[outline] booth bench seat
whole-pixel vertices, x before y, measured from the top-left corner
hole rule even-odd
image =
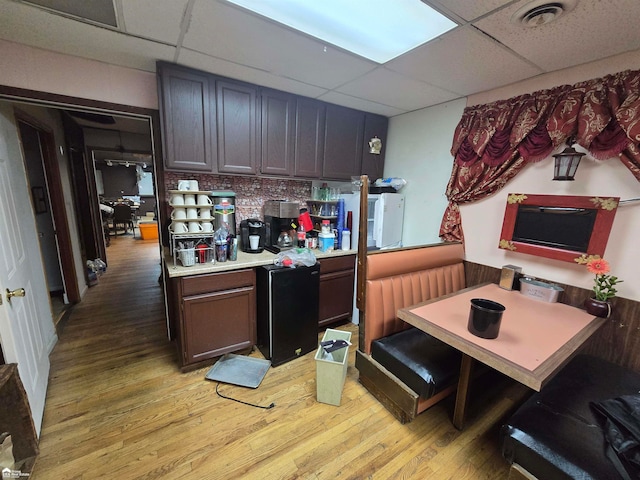
[[[397,310],[455,292],[465,287],[465,281],[462,244],[449,243],[420,247],[377,252],[367,255],[364,310],[360,310],[360,348],[356,354],[356,366],[359,371],[359,381],[402,423],[410,421],[417,415],[455,390],[462,355],[453,348],[397,318]]]
[[[602,421],[589,404],[636,393],[640,390],[640,374],[593,356],[579,354],[539,392],[530,397],[502,427],[500,433],[503,457],[511,464],[510,479],[566,480],[575,479],[611,480],[621,478],[613,464],[605,455],[607,444],[602,426]]]

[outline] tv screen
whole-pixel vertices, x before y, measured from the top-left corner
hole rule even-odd
[[[550,207],[531,205],[519,205],[512,240],[515,241],[573,251],[586,252],[589,244],[597,213],[597,209],[557,207]]]

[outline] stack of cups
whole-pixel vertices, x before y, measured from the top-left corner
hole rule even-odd
[[[338,199],[337,217],[336,221],[337,235],[337,248],[340,249],[342,248],[342,232],[344,229],[345,217],[344,219],[345,212],[344,214],[345,208],[345,203],[344,199]]]

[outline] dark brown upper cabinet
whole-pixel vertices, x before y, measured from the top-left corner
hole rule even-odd
[[[327,103],[323,175],[326,179],[349,180],[351,176],[360,175],[363,146],[365,112],[359,111]]]
[[[372,182],[379,178],[383,177],[384,162],[385,158],[388,123],[388,118],[383,116],[367,113],[365,116],[364,137],[361,170],[361,174],[367,175]],[[379,154],[370,153],[369,141],[374,137],[378,137],[382,142],[382,148]]]
[[[319,101],[298,96],[296,104],[296,122],[294,156],[294,174],[296,177],[313,178],[321,178],[323,171],[325,126],[326,116],[326,104]]]
[[[159,97],[162,134],[164,140],[165,168],[171,170],[210,172],[215,171],[217,150],[216,145],[214,93],[212,87],[212,80],[209,75],[170,64],[158,63]]]
[[[247,84],[223,80],[216,80],[218,163],[218,173],[247,174],[258,174],[259,157],[258,140],[260,132],[258,127],[259,119],[257,112],[257,88]]]
[[[261,92],[261,173],[270,175],[291,176],[294,171],[294,154],[295,110],[296,96],[289,94],[264,88]]]
[[[224,174],[266,175],[306,179],[346,180],[364,173],[375,179],[382,177],[385,157],[388,120],[384,117],[242,82],[165,62],[157,62],[159,102],[166,169],[186,172]],[[370,154],[368,143],[373,136],[381,138],[383,146],[380,155]]]

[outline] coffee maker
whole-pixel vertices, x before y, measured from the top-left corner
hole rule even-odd
[[[265,223],[258,219],[252,218],[240,222],[240,231],[241,237],[240,242],[242,251],[248,253],[260,253],[265,249],[266,233],[266,228]],[[258,243],[256,248],[252,248],[251,239],[254,236],[259,236]]]
[[[278,253],[283,250],[292,249],[296,244],[296,236],[295,231],[297,228],[299,212],[299,203],[282,200],[271,200],[264,203],[264,218],[266,226],[266,238],[265,249],[273,253]]]

